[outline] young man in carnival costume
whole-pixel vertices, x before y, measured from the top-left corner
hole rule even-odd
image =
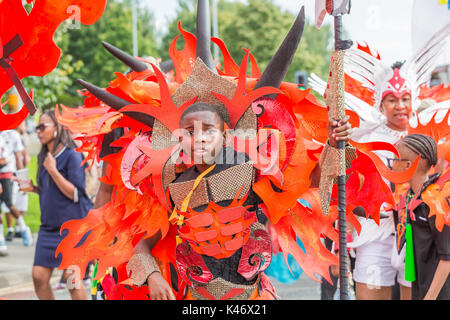
[[[436,58],[444,46],[443,40],[448,36],[450,27],[448,25],[436,33],[411,59],[403,63],[396,63],[390,67],[383,64],[379,54],[374,54],[370,48],[360,44],[346,52],[346,87],[345,100],[347,108],[356,112],[361,120],[361,125],[352,132],[352,145],[358,146],[357,142],[375,142],[382,141],[395,144],[407,134],[420,133],[432,136],[439,145],[441,161],[448,160],[449,111],[448,87],[440,86],[432,90],[424,85],[430,78],[436,63]],[[391,213],[394,207],[384,203],[379,212],[384,217],[379,224],[375,220],[366,219],[366,214],[359,207],[355,212],[358,216],[358,226],[353,235],[354,240],[348,246],[356,249],[356,262],[353,277],[356,283],[356,291],[357,299],[391,299],[391,288],[397,280],[401,287],[401,299],[409,299],[411,295],[411,282],[405,279],[405,247],[396,245],[396,240],[400,227],[397,223],[397,217]],[[309,81],[315,90],[323,93],[325,83],[318,77],[313,74]],[[389,151],[376,151],[384,162],[392,169],[392,162],[396,157]],[[418,112],[420,100],[435,97],[434,103],[429,107]],[[395,198],[399,197],[398,193],[405,192],[404,187],[397,186]],[[385,179],[386,185],[390,182]]]
[[[210,37],[208,1],[198,1],[197,37],[178,26],[186,45],[182,51],[176,50],[177,36],[169,50],[176,72],[165,74],[154,64],[146,64],[144,60],[121,53],[120,58],[134,70],[126,75],[118,73],[106,90],[80,80],[87,90],[84,108],[71,109],[63,107],[57,119],[73,131],[83,134],[80,150],[89,152],[88,158],[97,158],[107,134],[118,128],[123,128],[124,135],[109,145],[122,148],[119,152],[108,155],[101,159],[109,164],[102,182],[113,186],[112,198],[103,206],[90,212],[85,219],[69,221],[61,229],[70,231],[57,250],[62,256],[61,269],[77,264],[82,269],[91,260],[98,259],[96,280],[102,278],[110,267],[115,267],[117,283],[106,294],[107,299],[273,299],[276,295],[264,272],[271,260],[271,239],[264,226],[266,218],[275,229],[275,237],[285,257],[291,253],[307,275],[316,280],[315,273],[330,281],[328,267],[337,263],[337,258],[321,244],[321,235],[337,240],[337,231],[332,227],[337,215],[331,209],[328,215],[322,213],[317,189],[311,187],[311,178],[323,148],[332,153],[337,141],[349,139],[350,127],[359,125],[358,117],[351,112],[340,121],[329,121],[327,109],[320,106],[308,92],[299,90],[296,84],[282,82],[299,43],[304,23],[303,8],[266,70],[261,74],[251,53],[247,50],[240,67],[234,62],[220,39]],[[353,150],[353,177],[363,174],[368,182],[381,178],[371,157],[358,150]],[[210,51],[211,40],[221,48],[224,59],[224,70],[213,63]],[[253,75],[247,76],[247,61],[250,57]],[[305,249],[298,247],[296,237],[301,239]],[[305,199],[311,206],[303,206],[298,200]],[[366,146],[361,149],[370,154],[373,148]],[[370,216],[377,213],[365,206]],[[382,145],[391,151],[392,146]]]

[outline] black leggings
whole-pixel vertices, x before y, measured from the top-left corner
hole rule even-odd
[[[13,181],[10,179],[0,179],[0,181],[2,188],[2,192],[0,195],[0,206],[3,201],[9,209],[13,204]]]

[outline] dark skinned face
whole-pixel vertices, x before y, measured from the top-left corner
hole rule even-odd
[[[399,98],[392,94],[388,94],[382,101],[382,111],[385,115],[388,123],[388,127],[398,131],[403,131],[407,129],[410,117],[412,112],[411,101],[411,94],[405,94],[400,98]]]
[[[52,119],[48,115],[44,114],[40,117],[38,125],[36,129],[37,136],[41,143],[41,144],[45,145],[54,140],[55,138],[55,133],[57,129],[55,124]]]
[[[180,136],[180,141],[183,152],[191,158],[195,165],[209,165],[213,164],[216,156],[223,147],[225,134],[222,121],[216,113],[209,111],[198,111],[185,115],[180,122],[180,126],[182,133]]]
[[[415,154],[402,143],[397,143],[396,147],[399,153],[400,158],[396,158],[393,162],[392,169],[399,172],[403,171],[409,168],[417,157]]]

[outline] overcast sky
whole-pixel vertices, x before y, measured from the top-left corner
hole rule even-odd
[[[408,58],[411,50],[411,25],[413,0],[353,0],[352,5],[351,14],[344,16],[343,21],[344,26],[353,41],[364,41],[368,42],[370,46],[378,50],[383,60],[388,64],[390,64],[398,60],[404,60]],[[177,5],[177,0],[143,0],[144,4],[151,8],[157,21],[157,28],[161,31],[165,30],[168,20],[174,18]],[[274,0],[282,9],[297,13],[303,3],[305,6],[306,14],[309,20],[313,22],[315,18],[314,9],[314,0]],[[446,50],[441,56],[439,60],[439,64],[450,64],[450,44],[447,44]],[[332,23],[332,18],[327,16],[324,23]],[[439,1],[437,0],[426,0],[429,1]],[[246,0],[236,0],[244,2]]]

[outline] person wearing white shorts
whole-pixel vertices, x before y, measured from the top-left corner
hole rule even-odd
[[[374,221],[363,218],[358,218],[363,227],[361,233],[358,237],[354,232],[354,241],[348,244],[349,247],[355,248],[356,254],[355,267],[353,273],[353,279],[356,285],[356,300],[390,300],[392,288],[397,281],[400,286],[400,295],[401,299],[409,299],[411,292],[411,282],[405,281],[405,248],[398,254],[397,250],[395,232],[392,216],[387,217],[389,218],[380,219],[380,227]]]
[[[385,217],[380,220],[379,226],[371,219],[365,219],[365,213],[358,219],[362,226],[360,235],[353,234],[353,242],[348,245],[356,250],[356,258],[353,276],[356,286],[356,300],[390,300],[392,296],[392,288],[397,280],[400,285],[400,299],[411,299],[411,283],[404,280],[404,258],[398,256],[396,250],[395,230],[393,214],[383,203],[380,209],[380,214]],[[390,143],[394,145],[406,135],[409,122],[412,112],[412,105],[411,90],[406,80],[404,86],[391,86],[392,82],[397,82],[401,80],[398,71],[403,63],[395,63],[392,67],[392,79],[376,85],[380,98],[380,103],[374,107],[379,109],[380,113],[385,117],[384,121],[375,127],[365,128],[354,128],[352,139],[358,142],[373,142],[377,141]],[[374,151],[387,166],[392,168],[391,162],[396,155],[387,151]],[[390,182],[384,178],[385,183],[390,187]]]
[[[396,281],[401,285],[407,287],[411,287],[411,283],[405,280],[405,267],[404,263],[405,253],[405,247],[398,256],[395,244],[395,234],[391,234],[387,238],[375,240],[365,244],[357,248],[357,257],[353,274],[354,281],[361,283],[366,284],[369,289],[379,289],[382,287],[390,287],[394,286]]]
[[[18,183],[14,181],[13,185],[12,194],[12,199],[13,203],[22,215],[24,215],[28,210],[28,199],[29,197],[28,193],[21,192],[19,189]],[[21,233],[22,231],[19,225],[16,225],[15,232],[14,229],[10,227],[10,223],[8,223],[8,228],[7,232],[12,234],[12,232],[14,232],[14,236],[19,238],[21,237]],[[7,207],[5,203],[2,203],[1,208],[1,212],[5,212],[4,213],[9,215],[10,211],[8,207]],[[12,222],[12,218],[11,216],[11,220]],[[7,219],[8,221],[8,216]]]

